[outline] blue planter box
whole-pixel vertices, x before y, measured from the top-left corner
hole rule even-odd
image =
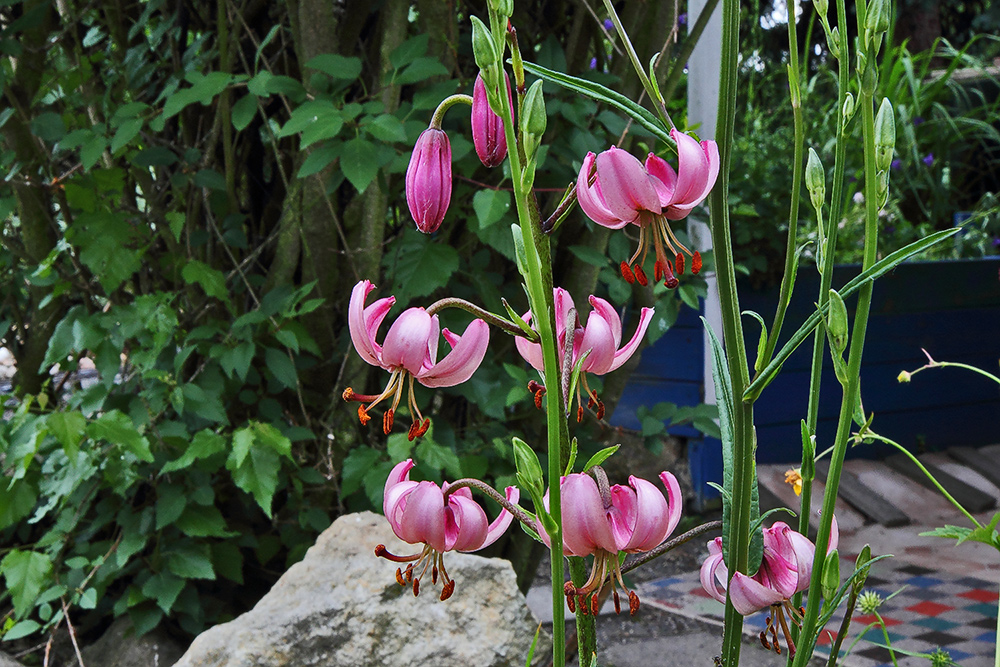
[[[899,371],[916,369],[925,363],[922,347],[937,360],[967,363],[998,374],[1000,366],[1000,257],[985,259],[906,263],[876,282],[861,374],[861,389],[866,413],[876,413],[872,429],[916,451],[940,449],[957,445],[977,446],[1000,442],[1000,387],[981,376],[961,369],[935,369],[923,372],[907,385],[896,382]],[[675,327],[643,353],[640,370],[634,375],[615,414],[615,424],[637,429],[636,407],[666,400],[688,406],[701,402],[704,350],[700,319],[686,308]],[[764,391],[754,406],[758,440],[757,457],[760,463],[796,463],[801,459],[800,421],[806,414],[812,342],[811,338],[790,356],[778,377]],[[676,428],[670,433],[691,438],[688,454],[696,489],[707,481],[721,481],[721,455],[719,443],[699,440],[700,435],[691,428]],[[817,439],[820,451],[831,445],[834,438],[841,392],[827,352],[824,368]],[[785,322],[783,342],[813,310],[820,279],[813,267],[800,270]],[[778,288],[761,291],[741,288],[740,308],[759,312],[767,320],[773,319]],[[835,271],[834,286],[839,288],[860,271],[857,266],[842,266]],[[887,453],[887,449],[865,444],[850,451],[849,456],[879,457]],[[754,355],[759,331],[756,324],[745,318],[747,350]],[[846,302],[852,325],[856,297]]]

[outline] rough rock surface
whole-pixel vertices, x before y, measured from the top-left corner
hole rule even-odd
[[[184,647],[176,640],[170,637],[165,631],[158,629],[139,637],[136,636],[127,617],[121,617],[115,621],[103,635],[93,644],[83,649],[82,656],[86,667],[169,667],[175,663],[183,653]],[[74,660],[73,665],[79,664]]]
[[[394,554],[413,554],[418,548],[397,540],[383,517],[369,512],[342,516],[318,538],[303,560],[288,570],[254,609],[197,637],[175,667],[379,666],[492,667],[523,665],[537,625],[516,585],[514,573],[508,561],[454,553],[445,555],[445,566],[457,585],[452,598],[440,602],[440,585],[432,585],[429,574],[422,580],[421,595],[415,599],[408,587],[402,587],[395,581],[396,564],[374,556],[375,545],[382,543]],[[548,640],[535,651],[536,659],[552,652]]]
[[[22,663],[19,662],[4,652],[0,651],[0,667],[23,667]]]

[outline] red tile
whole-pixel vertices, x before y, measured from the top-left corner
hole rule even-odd
[[[1000,596],[999,592],[980,589],[976,589],[957,594],[961,597],[963,597],[981,602],[996,602]]]
[[[689,594],[706,598],[712,598],[701,586],[697,586],[699,587],[694,588],[689,591]]]
[[[929,601],[924,601],[906,608],[908,610],[928,616],[935,616],[944,612],[955,609],[953,607]]]
[[[832,645],[832,643],[836,638],[837,632],[828,629],[824,629],[820,634],[817,641],[817,645],[822,646],[827,646]]]
[[[853,617],[853,623],[867,625],[873,623],[877,623],[878,619],[874,614],[870,614],[866,615],[857,615]],[[904,622],[887,616],[882,616],[882,620],[887,627],[898,625]],[[945,610],[942,609],[936,613],[940,613]]]

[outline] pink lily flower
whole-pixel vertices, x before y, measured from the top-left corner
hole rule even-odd
[[[637,281],[642,285],[649,283],[642,267],[651,244],[655,251],[654,280],[672,288],[680,284],[675,275],[684,274],[686,256],[691,258],[692,272],[697,275],[702,265],[700,253],[691,251],[678,240],[667,220],[681,220],[708,195],[718,176],[719,156],[717,144],[712,141],[700,142],[674,129],[670,133],[677,145],[678,163],[677,173],[666,161],[650,153],[644,165],[629,153],[615,147],[596,155],[588,153],[583,162],[576,188],[578,201],[583,211],[598,224],[615,230],[632,223],[639,227],[640,238],[638,248],[631,258],[621,264],[621,275],[630,283]]]
[[[405,192],[409,210],[420,232],[429,234],[434,232],[440,227],[449,206],[452,188],[451,157],[451,148],[447,134],[441,129],[431,127],[421,133],[414,147],[405,176]]]
[[[383,415],[383,431],[387,435],[391,432],[395,412],[401,400],[404,384],[408,384],[408,407],[414,421],[409,430],[410,440],[423,435],[429,427],[431,420],[423,418],[414,398],[414,380],[429,388],[454,386],[468,380],[482,362],[489,343],[489,327],[483,320],[472,320],[462,336],[440,328],[438,317],[430,315],[422,308],[410,308],[403,312],[390,327],[382,345],[376,341],[377,330],[395,302],[395,297],[382,298],[365,308],[365,301],[375,285],[364,279],[353,288],[348,314],[349,330],[355,349],[366,362],[391,372],[390,379],[384,390],[378,395],[358,395],[349,387],[343,392],[343,399],[362,402],[358,409],[360,423],[367,424],[370,419],[368,412],[381,401],[392,397],[392,405]],[[442,360],[437,359],[439,335],[443,336],[453,349]]]
[[[495,167],[502,163],[507,153],[507,146],[502,118],[493,112],[488,102],[486,86],[481,74],[477,76],[474,86],[471,116],[471,122],[473,141],[477,154],[484,166]],[[508,99],[513,99],[510,95],[510,83],[508,75],[504,71],[508,94]],[[511,118],[513,118],[513,107],[511,103]]]
[[[630,475],[628,486],[615,484],[609,488],[602,469],[594,468],[598,482],[589,474],[575,473],[562,477],[560,483],[564,554],[572,556],[595,555],[594,566],[588,581],[578,589],[568,582],[564,591],[572,608],[576,602],[596,615],[597,595],[607,577],[627,592],[632,615],[639,607],[639,597],[624,584],[618,556],[620,552],[634,553],[650,551],[660,545],[675,529],[680,519],[683,500],[678,482],[671,473],[664,471],[658,476],[668,492],[666,499],[652,483]],[[539,521],[535,527],[546,545],[551,545],[550,538]],[[613,592],[616,612],[620,611],[620,599],[616,588]],[[548,492],[542,500],[548,508]]]
[[[582,421],[583,410],[580,394],[581,385],[588,396],[588,407],[597,409],[597,418],[602,419],[604,415],[603,404],[587,383],[586,374],[603,375],[617,369],[629,359],[638,348],[654,313],[652,308],[642,308],[636,330],[629,342],[622,346],[622,322],[616,311],[607,300],[591,295],[589,301],[592,307],[585,326],[581,325],[578,317],[572,332],[567,331],[566,325],[569,312],[575,307],[571,295],[564,289],[558,286],[554,289],[555,319],[559,358],[563,359],[567,353],[567,336],[572,335],[571,353],[574,367],[583,355],[589,352],[581,367],[581,379],[577,389],[577,420]],[[540,344],[529,342],[526,338],[516,337],[515,344],[521,356],[539,372],[544,372],[544,363]],[[530,387],[536,398],[536,405],[540,405],[545,388],[534,382]],[[530,323],[532,313],[528,310],[522,318]]]
[[[754,613],[769,606],[771,610],[766,629],[759,634],[762,642],[768,649],[773,645],[777,653],[781,653],[777,636],[777,627],[781,628],[793,656],[795,649],[784,613],[786,610],[793,623],[801,618],[800,611],[791,607],[790,598],[796,593],[808,588],[813,568],[815,547],[811,541],[782,522],[777,522],[763,531],[764,544],[763,559],[757,572],[752,577],[736,571],[730,581],[722,550],[722,538],[718,537],[708,543],[710,555],[703,564],[700,573],[702,586],[707,593],[718,601],[726,603],[727,580],[730,599],[735,609],[744,616]],[[828,553],[836,549],[839,539],[839,530],[834,517],[829,544]],[[769,631],[772,637],[771,642],[765,637]]]
[[[390,473],[385,484],[383,511],[395,535],[410,544],[424,544],[421,552],[407,556],[399,556],[388,552],[384,545],[378,545],[375,550],[376,555],[395,562],[408,563],[405,571],[397,568],[396,579],[400,585],[412,584],[414,596],[419,595],[419,582],[430,566],[432,581],[436,585],[439,573],[442,579],[443,588],[440,598],[443,602],[454,593],[455,583],[448,575],[444,565],[443,554],[448,551],[474,552],[494,543],[510,526],[513,516],[505,509],[489,524],[483,508],[474,500],[467,486],[449,492],[449,485],[446,481],[441,486],[429,481],[418,482],[409,480],[409,472],[415,465],[411,458],[396,465]],[[506,498],[509,503],[518,503],[519,491],[515,486],[506,487]]]

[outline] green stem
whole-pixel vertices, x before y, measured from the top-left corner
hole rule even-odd
[[[577,632],[577,641],[579,661],[580,665],[590,665],[597,650],[596,637],[596,622],[594,616],[588,613],[584,614],[584,604],[578,604],[575,612]],[[576,587],[583,587],[588,577],[587,567],[585,559],[578,557],[568,557],[571,580]],[[560,597],[560,601],[565,598]]]
[[[784,270],[775,317],[765,348],[755,363],[756,370],[764,368],[771,359],[778,340],[792,292],[797,268],[797,228],[799,213],[799,203],[804,165],[804,127],[801,106],[801,90],[799,84],[799,60],[796,25],[796,20],[787,20],[790,59],[788,67],[790,98],[793,114],[794,150],[793,157],[793,174]],[[788,16],[795,17],[800,1],[794,0]]]
[[[878,611],[875,611],[875,615],[878,620],[878,623],[882,631],[885,643],[888,648],[891,659],[894,667],[898,667],[898,664],[895,653],[891,647],[891,641],[884,621]]]
[[[860,389],[860,367],[872,297],[873,281],[868,281],[859,290],[848,360],[848,382],[844,390],[824,497],[822,513],[816,539],[816,554],[825,554],[828,547],[838,487],[850,434],[851,423]],[[879,202],[877,191],[877,173],[875,161],[874,110],[873,92],[862,87],[859,103],[861,108],[864,150],[866,216],[865,223],[865,238],[862,271],[875,264],[877,252],[877,230]],[[812,574],[808,602],[802,625],[801,635],[811,644],[816,636],[821,597],[819,593],[823,567],[814,567]],[[864,34],[866,2],[861,0],[856,4],[859,29]],[[811,649],[797,652],[794,667],[804,667],[812,653]]]
[[[550,534],[553,625],[553,667],[565,667],[565,606],[563,594],[564,574],[560,484],[563,456],[568,458],[569,442],[561,385],[561,366],[558,359],[556,334],[552,316],[554,309],[551,259],[548,239],[543,233],[531,189],[531,183],[525,183],[523,178],[524,170],[519,152],[516,129],[510,114],[511,103],[507,86],[500,85],[501,111],[510,164],[514,196],[525,253],[525,279],[534,328],[539,334],[543,357],[545,386],[550,390],[546,392],[549,510],[557,529]],[[491,9],[491,25],[500,20]]]
[[[847,123],[842,111],[849,88],[850,66],[850,45],[846,28],[846,0],[837,0],[838,25],[845,27],[840,30],[838,69],[838,106],[839,110],[832,192],[830,211],[819,291],[817,299],[821,307],[828,301],[832,281],[837,241],[838,223],[842,210],[843,190],[847,141]],[[814,335],[814,342],[810,370],[810,386],[806,422],[810,433],[815,434],[817,430],[821,380],[826,341],[825,327],[821,322]],[[804,535],[808,534],[811,505],[811,480],[803,481],[799,519],[799,532]]]
[[[956,362],[940,362],[934,361],[909,373],[910,377],[924,370],[940,367],[953,367],[973,371],[999,384],[1000,384],[1000,378],[988,372],[974,366]]]
[[[982,524],[957,501],[936,479],[927,469],[917,457],[900,444],[890,439],[870,431],[866,431],[863,437],[874,439],[894,447],[908,457],[924,474],[944,497],[972,522],[978,528],[982,528]]]
[[[720,168],[718,180],[710,196],[710,217],[713,248],[715,252],[725,351],[731,375],[730,380],[733,397],[742,397],[749,380],[734,266],[728,206],[729,175],[734,129],[737,82],[737,63],[739,40],[739,5],[737,0],[724,0],[717,137],[720,154]],[[738,400],[733,407],[734,444],[733,459],[733,480],[727,560],[730,573],[747,573],[750,536],[751,491],[754,484],[752,402]],[[726,604],[726,622],[723,640],[723,662],[730,667],[738,666],[742,635],[743,617],[736,612],[731,603]]]
[[[471,106],[473,102],[472,96],[462,94],[456,94],[448,97],[441,101],[432,116],[429,128],[440,129],[442,124],[445,113],[453,106],[457,104],[465,104]]]

